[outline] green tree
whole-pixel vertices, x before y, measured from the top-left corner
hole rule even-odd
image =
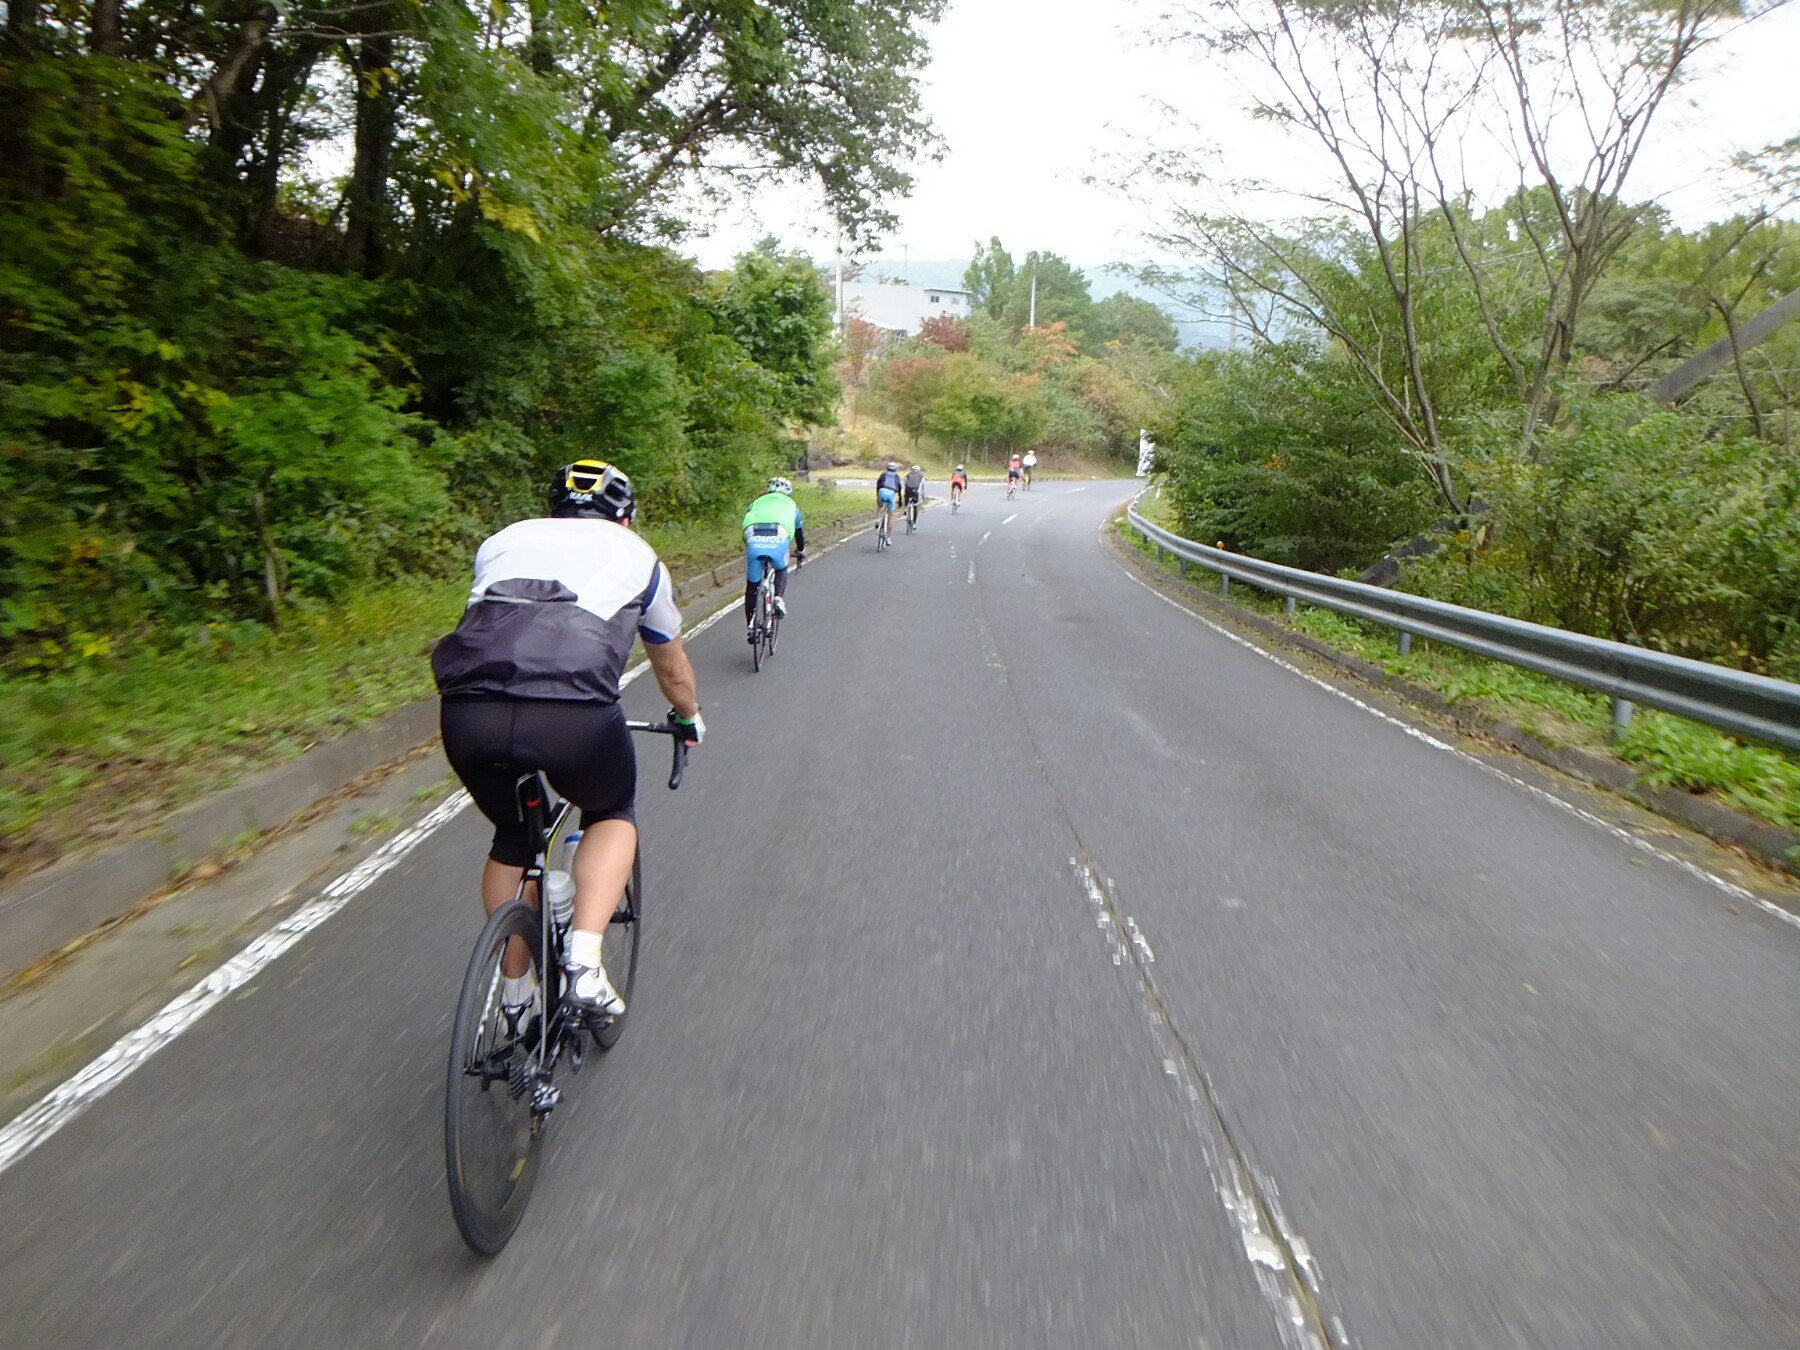
[[[991,318],[1001,318],[1014,281],[1016,270],[1011,257],[995,235],[985,247],[977,241],[974,247],[974,257],[964,274],[963,283],[971,298],[971,308],[983,311]]]
[[[760,249],[738,256],[733,270],[718,287],[716,305],[726,331],[760,369],[770,384],[769,405],[777,417],[801,426],[821,424],[831,419],[841,390],[831,369],[835,354],[832,308],[823,275],[807,258]]]
[[[1094,305],[1090,328],[1098,343],[1137,341],[1171,352],[1178,346],[1178,334],[1174,321],[1157,305],[1145,299],[1117,291]]]
[[[1026,329],[1033,310],[1032,298],[1035,279],[1035,315],[1039,328],[1062,322],[1081,350],[1090,350],[1095,344],[1096,334],[1093,327],[1093,303],[1085,275],[1058,255],[1033,250],[1018,268],[1004,305],[1002,318],[1015,334]]]

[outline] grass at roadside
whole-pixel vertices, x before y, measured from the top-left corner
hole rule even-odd
[[[181,645],[134,644],[116,656],[52,677],[0,676],[0,881],[22,873],[72,849],[146,829],[173,809],[433,692],[427,657],[433,641],[453,625],[467,595],[467,578],[401,579],[322,614],[295,618],[279,633],[255,624],[209,626]],[[742,540],[735,516],[705,525],[645,526],[644,535],[666,559],[676,582],[738,556]],[[863,493],[799,484],[796,494],[809,527],[821,532],[869,510]]]
[[[1800,831],[1800,762],[1776,749],[1739,741],[1691,720],[1640,708],[1624,737],[1611,740],[1609,699],[1524,670],[1439,645],[1415,642],[1407,655],[1400,654],[1396,632],[1329,611],[1302,607],[1292,619],[1285,617],[1282,599],[1239,583],[1230,590],[1232,601],[1443,695],[1448,700],[1511,723],[1548,745],[1578,747],[1613,754],[1636,768],[1647,786],[1713,794],[1763,820]],[[1121,537],[1153,559],[1154,549],[1126,530]],[[1151,520],[1165,524],[1152,509],[1153,491],[1140,509]],[[1190,576],[1210,580],[1212,574],[1190,567]]]

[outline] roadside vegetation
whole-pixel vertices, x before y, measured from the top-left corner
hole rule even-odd
[[[277,629],[254,621],[213,621],[159,644],[135,641],[110,658],[0,683],[0,881],[50,859],[72,847],[111,839],[151,825],[168,811],[433,693],[428,657],[435,638],[452,628],[467,598],[467,557],[455,575],[398,578]],[[681,583],[708,569],[740,561],[742,545],[736,518],[704,524],[646,522],[643,532]],[[820,537],[869,512],[864,494],[800,484],[795,492],[810,528]]]
[[[1116,184],[1161,220],[1160,243],[1176,263],[1141,275],[1231,324],[1233,349],[1194,353],[1170,369],[1149,418],[1171,526],[1186,536],[1279,563],[1387,581],[1436,598],[1786,679],[1800,678],[1800,323],[1753,338],[1752,320],[1800,293],[1800,140],[1749,148],[1716,168],[1717,220],[1683,221],[1632,194],[1633,169],[1701,51],[1766,6],[1651,6],[1620,0],[1575,7],[1478,0],[1451,6],[1403,3],[1353,16],[1326,0],[1223,0],[1151,39],[1224,68],[1263,125],[1286,130],[1292,152],[1227,180],[1201,129],[1166,122],[1145,134],[1142,157],[1117,169]],[[1326,613],[1302,613],[1296,626],[1461,700],[1478,702],[1550,740],[1605,745],[1605,701],[1508,668],[1431,647],[1401,659],[1389,636]],[[1792,757],[1659,714],[1642,714],[1614,749],[1658,785],[1716,791],[1771,821],[1800,826],[1800,767]]]
[[[590,7],[303,0],[279,5],[11,1],[0,42],[0,858],[41,858],[72,833],[45,825],[92,792],[135,796],[147,813],[422,693],[424,645],[453,619],[472,544],[496,526],[537,510],[552,466],[596,453],[628,470],[679,574],[712,559],[759,480],[798,461],[809,426],[831,421],[838,398],[830,303],[816,267],[770,240],[711,275],[680,254],[682,200],[732,186],[735,164],[816,185],[847,242],[872,239],[933,136],[918,114],[917,77],[941,0],[767,0]]]
[[[1177,328],[1152,302],[1120,293],[1093,301],[1087,276],[1054,253],[1029,252],[1018,264],[997,237],[977,247],[964,281],[975,307],[970,319],[936,318],[906,340],[885,346],[878,330],[859,319],[850,323],[839,371],[850,405],[842,423],[852,444],[864,418],[874,424],[865,435],[871,449],[909,459],[932,453],[942,462],[962,461],[976,474],[1003,468],[1010,453],[1033,447],[1048,473],[1063,465],[1108,464],[1135,468],[1140,430],[1149,424],[1183,360],[1177,354]],[[895,445],[889,427],[898,427],[909,444]]]

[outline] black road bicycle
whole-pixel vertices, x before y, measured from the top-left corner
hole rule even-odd
[[[754,669],[759,672],[767,658],[774,654],[777,646],[781,616],[775,605],[775,569],[768,559],[764,557],[761,576],[758,583],[749,638]]]
[[[629,1014],[639,959],[642,906],[641,860],[635,860],[628,885],[603,937],[603,963],[627,1010],[615,1017],[590,1018],[563,1006],[566,925],[556,923],[549,906],[529,903],[526,895],[541,896],[550,842],[566,834],[580,814],[568,802],[555,800],[542,773],[534,770],[518,777],[516,799],[533,841],[534,862],[526,869],[516,896],[487,919],[470,960],[456,1009],[448,1066],[445,1118],[446,1173],[453,1216],[464,1239],[477,1254],[492,1255],[502,1249],[519,1225],[535,1183],[547,1121],[562,1097],[554,1075],[565,1062],[571,1074],[581,1070],[589,1038],[602,1052],[616,1044]],[[537,1005],[523,1026],[512,1026],[502,1007],[502,958],[514,941],[527,947],[539,987]],[[679,788],[688,752],[674,724],[630,721],[629,730],[675,736],[669,787]]]
[[[906,531],[909,535],[915,533],[920,507],[920,495],[912,495],[908,500],[906,506]]]

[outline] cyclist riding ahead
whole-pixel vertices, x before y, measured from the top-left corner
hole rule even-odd
[[[955,468],[950,480],[950,494],[953,504],[959,504],[967,488],[968,480],[964,465],[958,464]]]
[[[1018,486],[1023,472],[1021,456],[1015,452],[1010,459],[1007,471],[1007,497],[1011,498]]]
[[[1037,461],[1035,450],[1028,449],[1025,453],[1022,460],[1023,483],[1026,488],[1030,488]]]
[[[885,469],[876,479],[876,490],[878,518],[877,528],[886,539],[891,539],[893,510],[898,501],[902,486],[902,482],[897,463],[889,461]]]
[[[534,848],[514,795],[517,778],[536,768],[581,811],[582,836],[571,865],[576,891],[568,951],[567,1001],[582,1014],[616,1016],[625,1010],[601,963],[601,939],[623,894],[636,856],[636,759],[619,698],[621,672],[639,635],[681,741],[698,746],[704,734],[694,675],[679,635],[680,617],[667,568],[631,528],[636,506],[626,474],[599,460],[579,460],[558,471],[549,488],[549,518],[524,519],[487,538],[478,548],[470,601],[456,629],[437,643],[431,662],[442,698],[441,729],[446,756],[495,831],[480,886],[489,915],[514,897]],[[515,1030],[522,1029],[536,1001],[537,983],[524,942],[514,940],[503,963],[502,1004]]]
[[[916,519],[917,507],[921,501],[924,473],[919,465],[913,464],[904,479],[904,495],[905,511],[908,516],[909,530]]]
[[[748,640],[755,641],[754,621],[756,594],[765,560],[774,568],[775,592],[774,606],[777,613],[786,617],[785,591],[788,578],[789,546],[791,539],[797,560],[804,562],[805,546],[802,514],[792,498],[792,483],[784,477],[772,477],[767,483],[765,493],[752,502],[743,520],[746,568],[745,610]]]

